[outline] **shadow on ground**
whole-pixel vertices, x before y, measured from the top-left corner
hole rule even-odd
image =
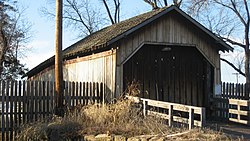
[[[220,131],[221,131],[226,134],[232,137],[233,138],[243,138],[244,140],[248,140],[250,141],[250,126],[239,124],[231,122],[219,121],[208,121],[207,123],[207,127],[208,127],[215,130]]]

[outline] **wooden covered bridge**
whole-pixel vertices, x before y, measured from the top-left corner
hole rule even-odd
[[[175,6],[170,6],[148,12],[131,18],[121,22],[104,28],[86,37],[65,49],[63,52],[63,72],[65,81],[86,82],[96,82],[104,84],[104,101],[108,101],[121,95],[132,81],[137,81],[140,85],[140,92],[138,96],[142,98],[147,99],[205,108],[206,118],[210,118],[213,114],[212,107],[216,97],[221,96],[222,89],[217,89],[221,87],[220,51],[224,52],[234,50],[230,46],[206,28],[184,12]],[[54,81],[54,56],[53,56],[29,71],[26,75],[29,80],[50,81]]]

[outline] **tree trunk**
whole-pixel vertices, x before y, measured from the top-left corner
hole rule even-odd
[[[246,81],[247,84],[250,84],[250,78],[249,74],[250,76],[249,71],[250,71],[249,68],[249,56],[250,58],[249,54],[250,56],[249,49],[249,23],[250,25],[249,20],[245,26],[245,67]]]
[[[0,27],[0,76],[2,76],[3,69],[4,55],[6,52],[7,45],[7,41],[2,27]]]
[[[250,83],[249,76],[249,49],[246,49],[245,52],[245,73],[246,83]]]

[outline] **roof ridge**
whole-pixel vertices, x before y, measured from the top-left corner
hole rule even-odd
[[[169,7],[164,7],[162,8],[161,8],[146,12],[147,13],[140,14],[122,21],[118,23],[105,27],[84,38],[80,40],[74,44],[70,46],[63,51],[65,55],[73,54],[79,52],[83,51],[85,49],[90,49],[93,47],[105,44],[106,43],[115,37],[125,32],[141,23],[163,11]],[[114,32],[114,28],[116,32],[117,33],[111,33]]]

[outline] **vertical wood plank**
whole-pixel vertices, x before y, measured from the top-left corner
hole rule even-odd
[[[244,95],[244,86],[245,85],[241,84],[241,99],[243,99]]]
[[[191,130],[193,128],[194,124],[194,110],[195,109],[189,108],[189,130]]]
[[[5,117],[5,121],[6,131],[5,130],[6,134],[5,133],[6,136],[6,140],[9,140],[9,97],[10,93],[9,92],[10,89],[10,85],[9,81],[7,81],[6,86],[6,94],[5,109],[6,113]]]
[[[237,120],[240,121],[240,115],[241,109],[240,108],[240,104],[241,103],[237,102]]]
[[[83,105],[83,95],[82,86],[82,82],[79,82],[79,98],[80,96],[79,103],[81,105]]]
[[[78,97],[79,99],[78,94],[78,89],[79,91],[78,86],[78,82],[75,82],[75,106],[79,105],[78,104]]]
[[[202,108],[201,111],[201,116],[200,114],[201,120],[200,118],[201,123],[201,127],[204,127],[206,123],[206,111],[205,113],[206,109],[204,108]]]
[[[93,102],[93,96],[92,98],[93,90],[92,92],[93,88],[92,90],[92,84],[93,83],[89,82],[89,104],[92,104]]]
[[[96,103],[96,83],[94,81],[92,84],[93,89],[92,87],[93,91],[93,96],[92,94],[93,98],[93,103]]]
[[[27,121],[27,102],[28,104],[27,97],[27,89],[28,91],[27,86],[28,81],[23,81],[23,87],[22,85],[23,89],[22,91],[23,91],[22,103],[23,109],[21,110],[23,110],[22,114],[23,112],[22,116],[23,120],[22,118],[22,124],[25,124]]]
[[[86,105],[90,104],[90,97],[89,86],[89,82],[87,82],[86,85],[86,97],[87,95],[86,101]]]
[[[2,95],[1,102],[1,128],[2,126],[1,130],[2,140],[5,140],[5,130],[6,132],[5,128],[6,130],[5,126],[6,128],[5,123],[5,114],[6,116],[5,107],[5,95],[6,97],[5,90],[6,90],[5,87],[6,89],[5,81],[0,81],[1,83],[1,95],[2,93],[1,97]]]
[[[44,81],[42,81],[41,86],[42,84],[41,88],[42,86],[42,119],[45,120],[46,116],[46,99],[47,101],[46,96],[46,82]]]
[[[18,92],[17,96],[18,98],[17,97],[18,103],[18,126],[19,128],[21,124],[22,126],[22,119],[23,115],[22,117],[23,113],[22,115],[23,111],[23,105],[22,107],[23,100],[21,99],[23,96],[23,95],[22,91],[23,93],[22,89],[23,87],[22,86],[24,82],[22,81],[18,81]]]
[[[147,111],[148,101],[144,100],[143,101],[143,114],[145,118],[147,115]]]
[[[169,127],[172,127],[173,117],[173,105],[169,104],[169,118],[168,123]]]
[[[17,98],[18,90],[18,81],[14,81],[14,85],[15,91],[14,89],[15,94],[14,92],[14,98],[13,96],[14,102],[13,100],[14,104],[14,108],[13,117],[14,115],[13,124],[13,132],[14,130],[13,138],[14,140],[14,137],[18,134],[16,132],[17,128],[17,124],[18,110],[18,101],[17,100],[18,96]]]
[[[97,88],[97,103],[101,103],[100,98],[100,83],[97,82],[96,84]]]
[[[50,94],[50,82],[48,81],[46,81],[46,116],[49,116],[50,100],[49,102]]]
[[[100,88],[100,96],[102,104],[104,105],[105,100],[104,93],[104,85],[105,84],[101,83]]]
[[[67,80],[65,83],[65,90],[64,97],[65,105],[69,108],[70,107],[70,103],[69,98],[70,100],[69,91],[69,83]]]
[[[39,100],[38,102],[39,98],[38,99],[39,95],[40,94],[38,94],[40,89],[38,83],[38,81],[34,81],[34,86],[33,84],[34,88],[33,86],[34,92],[33,97],[34,95],[33,100],[34,104],[34,108],[33,115],[34,113],[33,120],[33,121],[37,121],[38,117],[38,106]]]
[[[86,83],[84,82],[82,83],[83,87],[83,104],[86,105],[87,105],[87,101],[86,88]]]
[[[14,115],[13,117],[14,112],[13,114],[14,107],[13,103],[14,105],[14,100],[13,99],[15,91],[13,90],[15,90],[14,85],[14,81],[10,81],[10,93],[9,98],[10,96],[9,101],[10,99],[9,104],[10,102],[9,112],[10,116],[9,117],[10,124],[9,125],[10,136],[10,140],[13,140],[13,123]]]
[[[72,100],[71,98],[72,102],[72,107],[76,106],[75,103],[76,96],[75,95],[76,90],[75,87],[76,86],[75,82],[72,82],[72,94],[71,92],[72,96]]]
[[[55,82],[51,82],[51,86],[52,88],[50,92],[51,92],[50,96],[51,94],[51,99],[50,106],[51,104],[50,112],[50,116],[52,114],[52,110],[53,112],[55,108],[55,97],[56,97],[55,93],[56,95],[55,90]]]

